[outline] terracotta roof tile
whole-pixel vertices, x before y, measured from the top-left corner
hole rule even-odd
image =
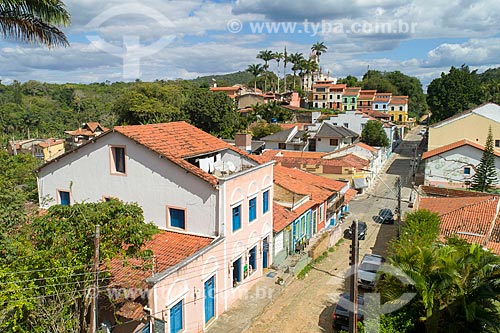
[[[230,149],[256,162],[259,162],[250,155],[219,139],[185,122],[173,122],[167,123],[144,125],[120,126],[116,126],[114,130],[139,143],[165,157],[174,163],[214,185],[218,183],[217,178],[197,167],[185,160],[186,158],[213,152],[225,149]]]
[[[211,87],[210,90],[213,91],[236,91],[241,89],[241,87],[237,86],[232,86],[228,87]]]
[[[325,201],[336,192],[340,191],[346,184],[342,182],[309,173],[301,170],[289,168],[278,165],[274,167],[274,182],[283,187],[297,194],[309,195],[313,201],[320,203]]]
[[[422,160],[426,159],[433,156],[438,155],[445,152],[461,147],[465,145],[468,145],[478,149],[484,151],[485,147],[479,144],[474,142],[467,139],[464,139],[459,141],[431,150],[422,154]],[[494,154],[498,157],[500,157],[500,153],[494,150]]]
[[[296,219],[309,209],[315,206],[316,204],[314,201],[310,200],[304,203],[298,207],[294,210],[290,210],[290,209],[275,202],[273,204],[273,231],[277,232],[281,231]]]
[[[66,141],[62,139],[56,139],[50,138],[52,139],[48,139],[43,142],[40,142],[39,145],[40,147],[45,148],[59,144],[63,143]]]
[[[187,234],[170,231],[163,231],[153,236],[152,240],[145,244],[144,249],[152,250],[155,257],[155,272],[159,273],[181,262],[207,246],[213,241],[213,238]],[[151,263],[146,263],[141,259],[128,259],[125,267],[123,260],[113,259],[105,267],[112,272],[112,283],[117,286],[124,287],[137,287],[146,285],[144,280],[152,275],[152,270]]]
[[[344,195],[344,203],[346,204],[350,202],[357,194],[358,192],[354,189],[348,189]]]

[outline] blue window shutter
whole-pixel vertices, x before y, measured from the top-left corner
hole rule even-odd
[[[241,205],[238,206],[233,208],[232,211],[232,223],[233,231],[235,231],[241,228]]]
[[[172,333],[176,333],[182,331],[183,327],[183,302],[182,300],[179,302],[170,309],[170,332]]]
[[[60,200],[60,204],[64,206],[69,206],[70,204],[70,193],[66,191],[61,191],[59,192]]]
[[[269,190],[268,190],[263,193],[263,213],[266,213],[269,209]]]
[[[185,211],[181,209],[169,208],[170,218],[170,223],[171,227],[175,227],[185,229]]]
[[[257,206],[256,198],[254,198],[249,200],[249,220],[250,222],[256,219],[256,211],[257,209],[256,204]]]

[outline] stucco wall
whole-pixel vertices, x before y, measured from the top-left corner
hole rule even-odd
[[[433,126],[429,127],[428,150],[432,150],[448,144],[456,142],[460,140],[467,139],[484,146],[485,145],[489,127],[491,126],[493,136],[493,140],[500,140],[500,124],[485,117],[474,114],[468,116],[437,127]],[[496,147],[495,150],[500,151],[500,147]]]
[[[127,202],[136,202],[143,208],[145,221],[151,221],[164,230],[167,226],[167,206],[186,208],[186,231],[209,235],[216,235],[218,231],[218,206],[217,191],[207,182],[181,168],[175,164],[118,133],[111,133],[49,164],[40,171],[39,178],[39,196],[41,200],[41,207],[46,208],[57,203],[57,190],[71,191],[71,202],[97,202],[103,200],[103,196],[114,197]],[[110,145],[126,146],[126,175],[112,175],[110,163]],[[53,198],[50,202],[44,200],[48,198]]]
[[[425,184],[439,186],[440,185],[458,187],[463,187],[464,180],[468,178],[471,179],[475,172],[473,166],[477,166],[480,162],[483,152],[473,147],[467,145],[429,158],[425,160]],[[500,180],[500,157],[495,157],[495,164],[497,171],[497,176]],[[470,167],[470,175],[464,175],[464,167]]]

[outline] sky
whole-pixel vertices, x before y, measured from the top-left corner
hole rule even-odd
[[[260,50],[284,51],[285,46],[288,53],[300,52],[308,57],[312,44],[323,41],[328,51],[320,56],[322,70],[338,78],[350,75],[360,77],[369,69],[385,71],[397,70],[420,79],[424,87],[451,67],[466,64],[480,72],[500,65],[500,7],[495,0],[354,0],[343,2],[336,0],[145,0],[138,1],[122,0],[65,0],[65,4],[71,15],[71,24],[63,29],[71,43],[69,47],[51,49],[4,40],[0,41],[0,78],[3,83],[33,80],[58,83],[73,82],[91,82],[169,79],[190,79],[200,76],[229,73],[246,69],[249,64],[262,62],[255,57]],[[276,71],[276,64],[273,60],[269,69]]]

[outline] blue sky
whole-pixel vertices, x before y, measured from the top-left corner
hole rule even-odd
[[[29,46],[7,41],[0,42],[0,78],[5,82],[35,80],[50,82],[89,82],[168,79],[187,78],[245,70],[249,64],[260,62],[255,57],[259,50],[268,49],[275,51],[301,52],[307,56],[313,43],[323,41],[329,48],[321,57],[321,67],[338,78],[348,75],[362,76],[368,67],[384,71],[398,70],[417,77],[426,85],[452,66],[467,64],[480,72],[488,68],[500,66],[500,8],[494,0],[473,1],[425,0],[410,2],[403,0],[354,0],[346,3],[333,0],[239,0],[235,1],[209,0],[144,0],[139,2],[124,0],[66,0],[66,5],[72,17],[72,24],[64,29],[71,43],[70,47],[49,50],[38,46]],[[271,69],[276,70],[276,63],[272,62]]]

